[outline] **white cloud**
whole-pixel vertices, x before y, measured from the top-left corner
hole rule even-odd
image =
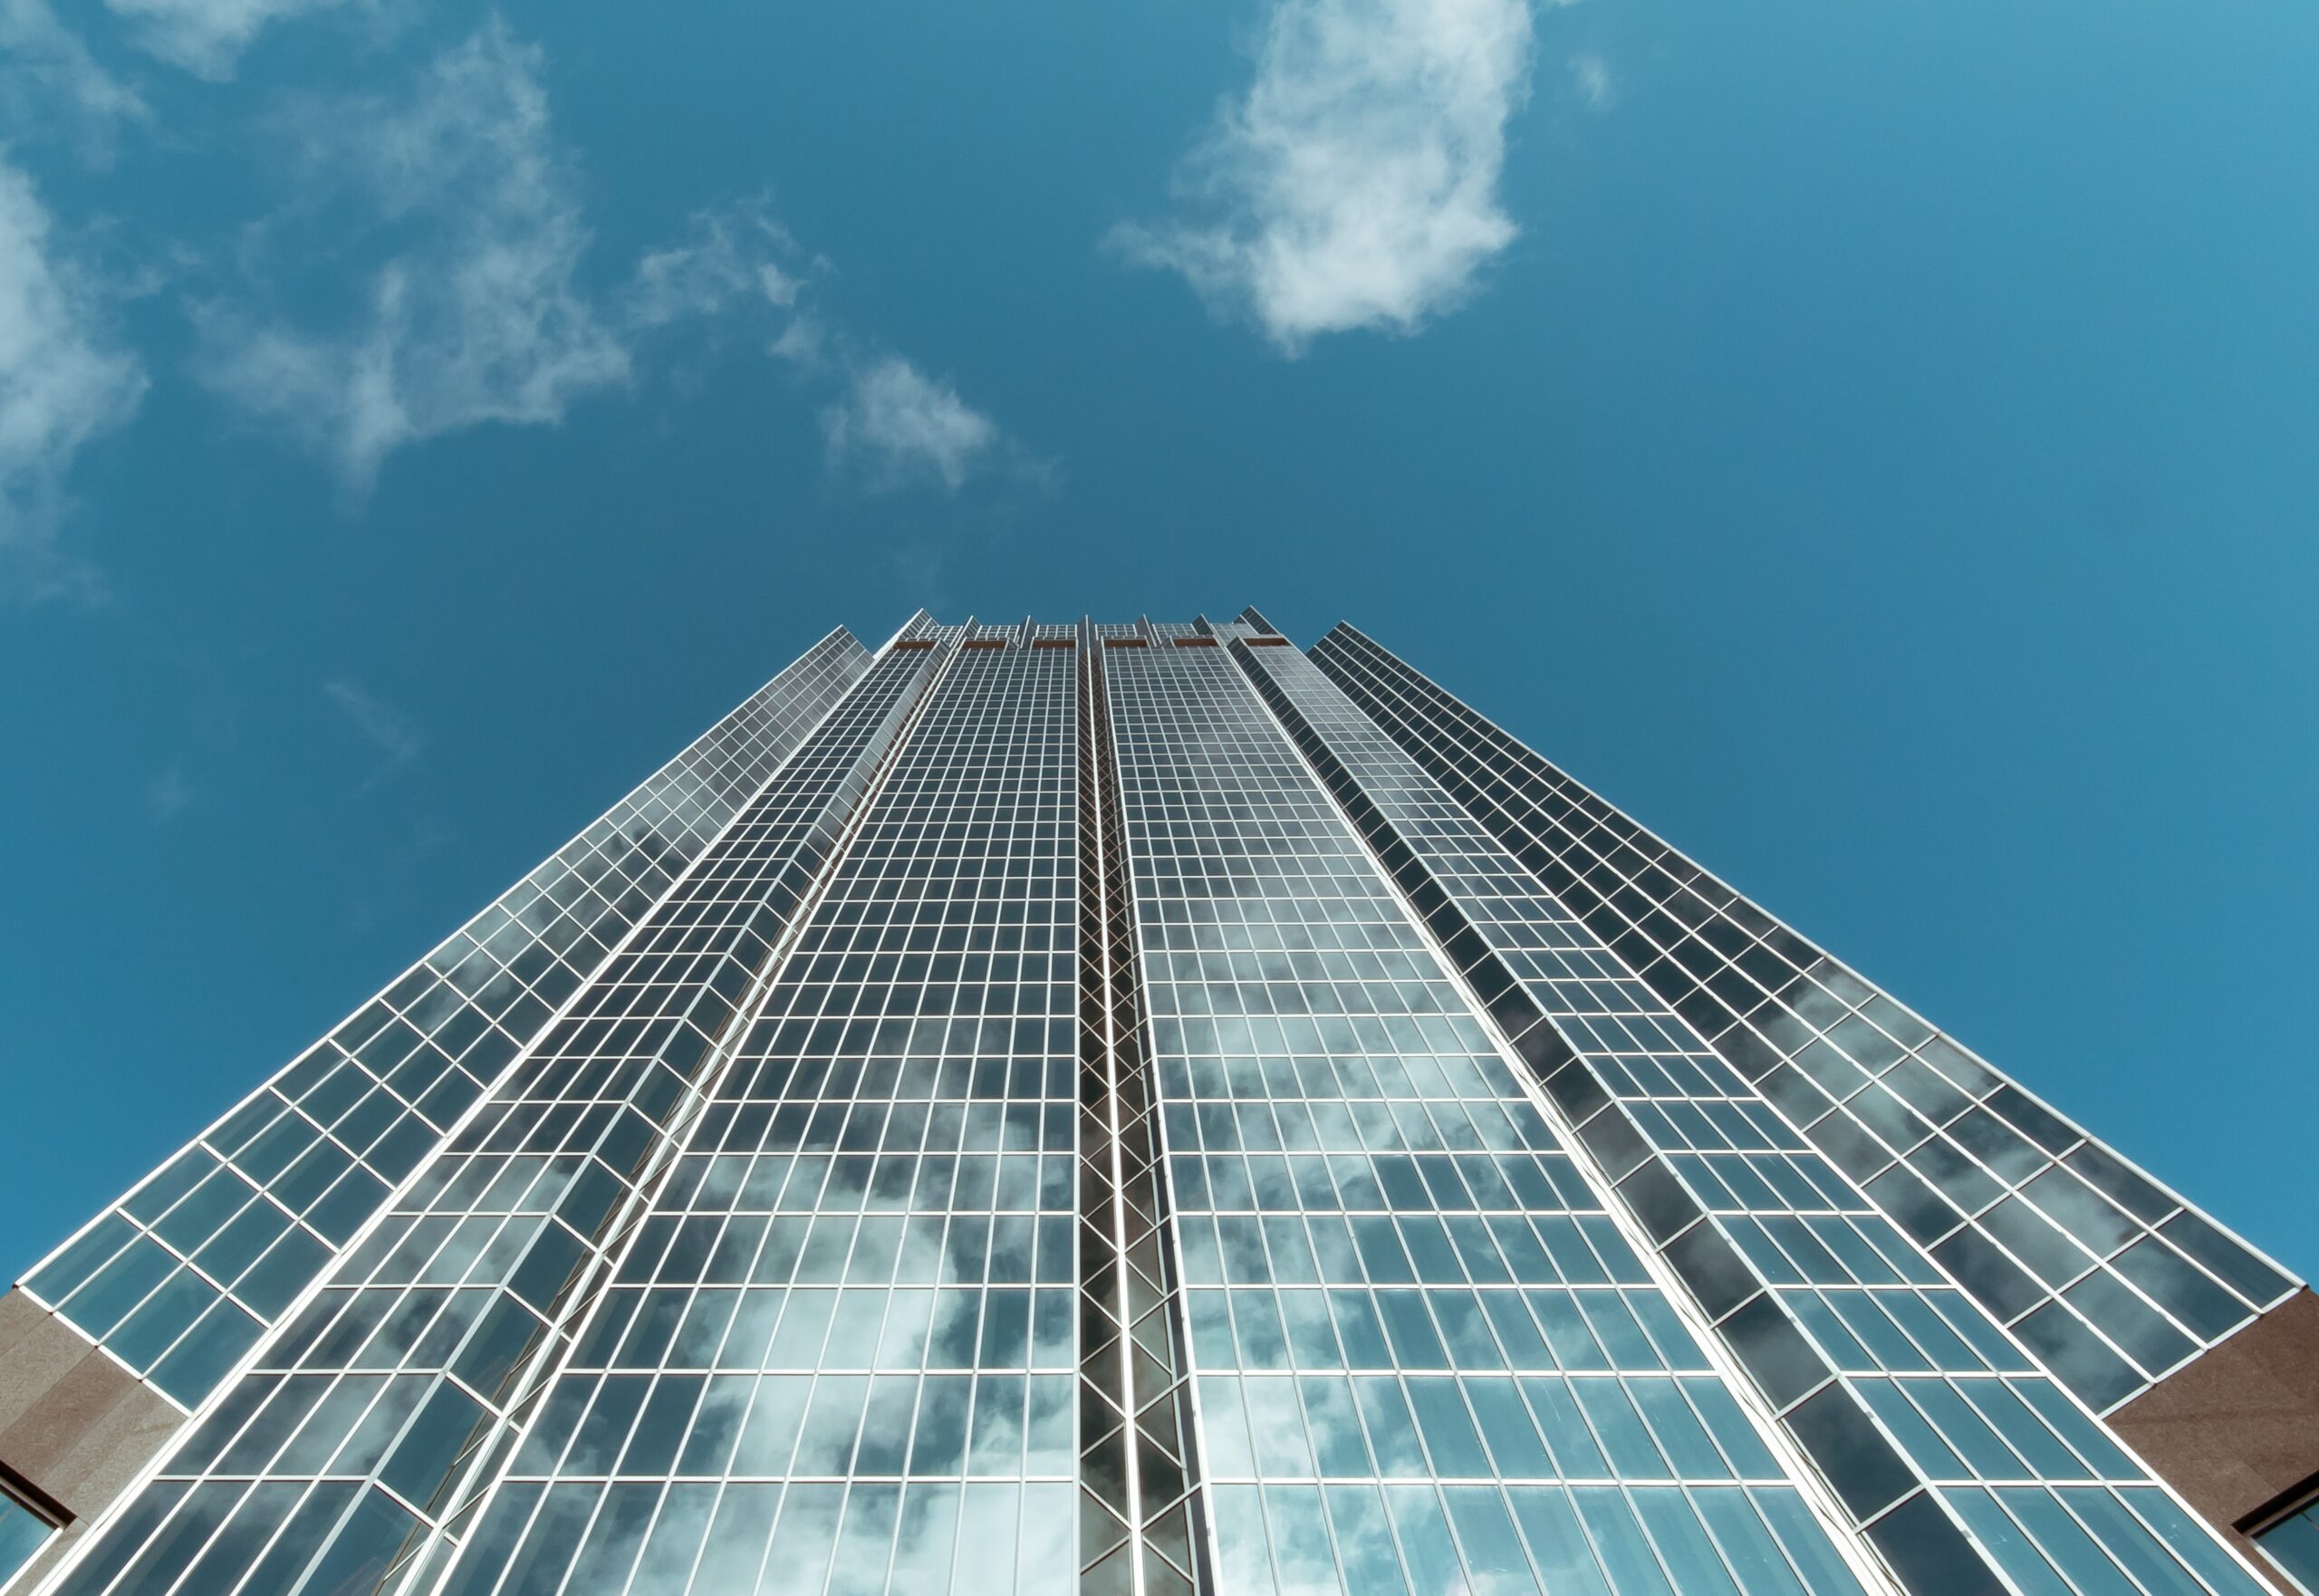
[[[337,7],[343,0],[106,0],[107,7],[128,23],[132,36],[142,49],[197,75],[218,82],[231,77],[242,53],[268,24],[302,14]]]
[[[929,475],[955,493],[991,456],[1002,436],[992,419],[967,405],[949,384],[929,379],[906,360],[890,354],[854,369],[843,400],[823,410],[823,426],[832,464],[860,459],[874,483],[890,486]]]
[[[1264,37],[1255,84],[1220,119],[1189,164],[1183,185],[1196,218],[1155,228],[1119,228],[1112,242],[1138,262],[1177,271],[1218,312],[1249,316],[1280,349],[1294,354],[1316,334],[1372,326],[1407,333],[1465,297],[1479,268],[1511,242],[1518,230],[1497,199],[1507,120],[1527,95],[1533,30],[1527,0],[1279,0]]]
[[[181,765],[173,764],[149,781],[142,793],[142,807],[149,821],[155,825],[166,825],[178,818],[197,800],[200,792],[187,777]]]
[[[582,274],[592,244],[578,174],[553,136],[539,50],[517,42],[496,21],[431,64],[416,91],[393,102],[374,97],[310,102],[290,121],[319,215],[330,196],[351,193],[361,216],[401,246],[370,274],[353,322],[328,332],[265,318],[239,303],[217,302],[197,309],[207,380],[253,413],[287,427],[333,459],[350,489],[366,491],[387,457],[402,446],[479,424],[554,425],[579,399],[628,384],[642,339],[678,322],[756,311],[802,322],[800,251],[761,203],[697,215],[685,242],[643,254],[624,286],[593,291]],[[313,231],[313,217],[293,207],[268,233],[277,243]],[[315,250],[327,264],[348,245],[336,232]]]
[[[805,312],[794,316],[778,337],[768,347],[768,353],[804,372],[817,372],[826,368],[830,330],[819,316]]]
[[[735,216],[708,213],[694,218],[696,239],[688,244],[647,253],[640,261],[621,308],[625,322],[637,328],[657,328],[688,317],[715,317],[743,300],[758,299],[780,310],[793,310],[804,285],[773,257],[792,255],[795,249],[784,228],[758,212],[752,211]]]
[[[1607,111],[1617,103],[1618,85],[1607,61],[1599,54],[1588,53],[1573,56],[1569,64],[1573,82],[1581,99],[1589,110],[1598,112]]]
[[[434,62],[417,94],[400,105],[366,100],[313,108],[304,124],[319,171],[343,175],[375,199],[385,216],[423,240],[373,273],[358,324],[332,334],[257,322],[239,311],[212,306],[202,313],[210,381],[253,411],[287,423],[332,455],[351,486],[367,487],[385,457],[402,445],[480,423],[554,424],[575,398],[627,381],[630,367],[626,343],[574,282],[589,242],[574,177],[553,142],[537,50],[516,43],[496,22]]]
[[[322,692],[346,718],[352,731],[379,755],[380,765],[366,785],[373,784],[416,760],[423,748],[423,739],[413,720],[352,680],[339,678],[324,683]]]
[[[46,0],[0,0],[0,107],[11,130],[23,135],[61,135],[78,142],[88,154],[101,161],[110,159],[113,133],[123,123],[149,120],[150,113],[139,92],[98,64],[80,37],[62,24]]]
[[[92,438],[126,422],[140,403],[148,380],[135,357],[110,341],[102,326],[102,299],[92,274],[56,250],[50,216],[25,175],[0,163],[0,595],[30,599],[89,586],[88,570],[59,548],[57,534],[67,503],[63,481],[75,454]]]

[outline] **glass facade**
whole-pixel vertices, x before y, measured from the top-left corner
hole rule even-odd
[[[51,1532],[0,1515],[0,1589],[53,1596],[2249,1596],[2266,1587],[2103,1424],[2108,1406],[2248,1320],[2294,1283],[1993,1071],[1675,856],[1349,628],[1304,656],[1251,611],[1228,623],[911,623],[878,651],[833,633],[670,767],[34,1272],[24,1289],[189,1413],[177,1438],[55,1561],[10,1582]],[[2035,1285],[1996,1291],[1977,1247]],[[2134,1331],[2125,1298],[2189,1349]]]
[[[550,1016],[602,966],[611,951],[870,664],[868,650],[842,630],[823,640],[52,1255],[22,1287],[183,1408],[194,1408],[280,1317],[547,1024]]]
[[[2060,1379],[2097,1409],[2114,1409],[2294,1292],[2297,1283],[1929,1023],[1737,894],[1349,626],[1340,625],[1314,648],[1314,659],[1359,707],[1701,1037]]]
[[[2295,1581],[2296,1587],[2305,1591],[2319,1591],[2319,1503],[2307,1504],[2256,1533],[2255,1540],[2266,1556]]]
[[[26,1566],[53,1534],[55,1526],[12,1497],[0,1493],[0,1585]]]

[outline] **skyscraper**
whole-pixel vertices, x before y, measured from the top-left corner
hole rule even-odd
[[[1583,1593],[1587,1596],[2241,1596],[2318,1577],[2319,1311],[2299,1284],[2016,1084],[1349,627],[1301,653],[1252,610],[1229,623],[909,624],[876,651],[836,631],[46,1259],[0,1305],[0,1589],[51,1596],[732,1596]]]

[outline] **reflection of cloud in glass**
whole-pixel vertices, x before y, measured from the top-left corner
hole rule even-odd
[[[1348,1382],[1342,1376],[1305,1376],[1299,1383],[1320,1474],[1337,1476],[1370,1475],[1373,1470]]]
[[[712,1523],[694,1577],[695,1588],[702,1591],[753,1591],[765,1553],[766,1538],[782,1496],[779,1485],[736,1483],[727,1485]]]
[[[1265,1486],[1264,1498],[1272,1534],[1272,1543],[1280,1596],[1335,1596],[1342,1589],[1317,1487]]]
[[[832,1320],[823,1362],[825,1368],[866,1369],[871,1365],[890,1294],[886,1290],[849,1286],[839,1293],[839,1304]]]
[[[836,1304],[837,1292],[824,1289],[799,1289],[790,1292],[767,1357],[772,1367],[790,1369],[815,1367]]]
[[[1195,1377],[1198,1414],[1197,1432],[1204,1469],[1211,1477],[1252,1477],[1254,1466],[1237,1381],[1229,1375],[1205,1374]]]
[[[1265,1591],[1273,1585],[1259,1495],[1254,1485],[1216,1485],[1208,1490],[1213,1531],[1218,1554],[1220,1584],[1228,1591]],[[1400,1588],[1396,1582],[1375,1588],[1392,1591]]]
[[[1024,1487],[1016,1596],[1068,1596],[1077,1586],[1074,1572],[1078,1565],[1076,1528],[1075,1485],[1031,1484]]]
[[[781,1476],[787,1473],[810,1393],[811,1376],[773,1375],[761,1379],[731,1465],[735,1475]]]
[[[1242,1382],[1252,1433],[1256,1444],[1259,1476],[1267,1478],[1307,1478],[1313,1475],[1313,1457],[1306,1437],[1292,1377],[1248,1378]]]
[[[820,1591],[829,1567],[845,1487],[839,1484],[791,1485],[781,1504],[781,1515],[765,1558],[765,1587],[776,1591]],[[701,1573],[696,1576],[693,1590],[703,1592],[746,1591],[756,1588],[746,1582],[737,1586],[707,1582],[706,1562]]]
[[[1219,1216],[1216,1221],[1227,1280],[1237,1284],[1260,1284],[1270,1278],[1260,1229],[1253,1219],[1234,1216]]]
[[[685,1475],[718,1474],[725,1469],[746,1418],[758,1381],[748,1375],[712,1377],[694,1416],[678,1464],[678,1472]]]
[[[1040,1368],[1069,1368],[1074,1366],[1077,1342],[1073,1293],[1067,1290],[1044,1290],[1038,1293],[1034,1322],[1033,1366]]]
[[[1008,1484],[969,1484],[966,1488],[953,1589],[962,1592],[1003,1589],[1006,1573],[1015,1566],[1019,1485]]]
[[[698,1367],[712,1364],[731,1322],[741,1293],[736,1290],[720,1290],[704,1289],[696,1294],[679,1325],[668,1360],[673,1367]]]
[[[1025,1387],[1024,1376],[1011,1375],[982,1375],[976,1380],[976,1401],[968,1468],[971,1474],[1019,1476],[1022,1471]]]
[[[880,1596],[884,1589],[901,1495],[900,1485],[871,1483],[854,1485],[847,1499],[835,1554],[830,1572],[828,1596]],[[776,1589],[785,1588],[785,1575],[769,1570],[784,1582]]]
[[[645,1533],[662,1492],[659,1483],[616,1484],[610,1487],[602,1508],[591,1530],[569,1577],[566,1587],[574,1590],[621,1589],[643,1543]]]
[[[903,1288],[891,1292],[874,1364],[880,1369],[916,1369],[921,1365],[934,1318],[936,1293],[931,1291]]]
[[[967,1423],[972,1382],[970,1377],[960,1375],[930,1375],[924,1380],[909,1463],[913,1474],[948,1475],[964,1473],[967,1447]]]
[[[641,1591],[681,1590],[691,1568],[718,1493],[716,1485],[675,1484],[670,1487],[640,1562],[630,1588]]]
[[[881,1375],[872,1380],[863,1419],[854,1472],[863,1476],[898,1476],[904,1472],[919,1381],[910,1375]]]
[[[957,1485],[912,1481],[906,1492],[892,1561],[890,1596],[946,1596],[952,1589],[950,1579],[960,1494]]]
[[[715,1362],[719,1369],[753,1370],[763,1367],[786,1293],[778,1290],[751,1289],[740,1293],[738,1304],[727,1334]]]
[[[792,1470],[797,1476],[844,1476],[850,1471],[870,1383],[864,1376],[825,1374],[819,1377],[810,1403]]]
[[[1073,1471],[1074,1454],[1073,1422],[1073,1376],[1034,1376],[1031,1378],[1025,1471],[1027,1476],[1069,1476]]]

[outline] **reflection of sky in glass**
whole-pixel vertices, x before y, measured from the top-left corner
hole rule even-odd
[[[563,1580],[539,1591],[664,1592],[1059,1591],[1074,1582],[1074,1273],[1072,1246],[1076,893],[1075,656],[1063,650],[960,652],[945,675],[744,1044],[519,1453],[492,1518],[536,1514],[514,1556],[542,1542],[585,1542]]]
[[[1612,946],[1664,1005],[1694,1021],[1721,1057],[1761,1088],[1763,1101],[1823,1147],[1873,1206],[1913,1235],[2057,1376],[2098,1409],[2116,1406],[2293,1291],[2295,1283],[1925,1021],[1745,899],[1351,627],[1340,626],[1314,648],[1314,659],[1375,722],[1352,712],[1356,739],[1381,727],[1457,799],[1456,823],[1526,859],[1562,897],[1550,918],[1585,924],[1585,942]],[[1363,788],[1381,804],[1408,787],[1374,759],[1359,771]],[[1693,1159],[1685,1178],[1707,1197],[1730,1196]]]
[[[9,1497],[0,1496],[0,1582],[4,1582],[36,1556],[53,1531],[53,1527]]]
[[[809,651],[268,1084],[27,1277],[28,1289],[182,1405],[197,1405],[415,1167],[640,918],[870,665],[861,645],[840,630]]]
[[[1858,1585],[1569,1159],[1338,813],[1220,649],[1109,657],[1107,661],[1181,1258],[1221,1589],[1238,1591],[1668,1591],[1724,1590],[1746,1568],[1751,1590],[1852,1592]]]
[[[407,1545],[455,1516],[490,1477],[461,1486],[462,1465],[497,1437],[494,1465],[530,1413],[507,1410],[520,1375],[564,1353],[576,1313],[568,1288],[598,1253],[638,1258],[638,1241],[612,1222],[640,1171],[659,1170],[669,1121],[688,1100],[685,1085],[715,1062],[715,1045],[810,879],[807,860],[859,799],[858,764],[892,734],[928,672],[929,655],[882,659],[609,967],[339,1264],[327,1286],[276,1336],[63,1587],[69,1593],[161,1591],[183,1574],[188,1589],[355,1591],[372,1587]],[[524,1503],[542,1514],[517,1547],[524,1519],[495,1509],[469,1541],[467,1570],[571,1556],[600,1487],[581,1497],[563,1488]],[[626,1381],[590,1417],[589,1446],[630,1452],[644,1468],[652,1445],[683,1422],[681,1382],[651,1394]]]
[[[1868,1563],[1838,1505],[1919,1592],[1973,1586],[1984,1557],[2026,1596],[2252,1594],[2251,1576],[1859,1187],[1842,1139],[1804,1138],[1728,1058],[1310,663],[1286,648],[1231,650],[1179,626],[1104,629],[1102,659],[1164,1178],[1166,1261],[1131,1246],[1197,1419],[1197,1517],[1178,1460],[1140,1450],[1142,1565],[1156,1596],[1188,1588],[1159,1557],[1199,1564],[1216,1593],[1861,1596]],[[1116,1528],[1080,1497],[1082,1388],[1100,1360],[1102,1252],[1079,1256],[1081,1013],[1082,803],[1081,653],[921,623],[870,673],[489,1100],[414,1180],[97,1536],[59,1596],[341,1596],[445,1577],[447,1596],[879,1596],[916,1591],[1114,1596]],[[329,1054],[170,1167],[50,1265],[55,1290],[118,1320],[117,1351],[183,1372],[186,1319],[258,1305],[248,1260],[303,1235],[275,1198],[312,1199],[318,1149],[333,1179],[411,1104],[384,1050],[512,1034],[414,986],[348,1059]],[[2186,1217],[2141,1212],[2119,1169],[1995,1140],[2026,1111],[1959,1066],[1941,1100],[1983,1116],[1935,1181],[1980,1193],[1982,1226],[2107,1332],[2126,1279],[2208,1335],[2263,1289]],[[1826,1091],[1884,1041],[1920,1062],[1944,1056],[1870,988],[1804,1002],[1827,1039],[1782,1054]],[[1519,1079],[1520,1002],[1573,1045],[1588,1082],[1566,1147]],[[478,993],[578,980],[549,895],[507,909],[507,950],[538,946],[553,966],[498,964]],[[1711,1234],[1728,1261],[1682,1314],[1637,1243]],[[1775,1440],[1689,1327],[1717,1329],[1758,1384],[1804,1453]],[[1484,1019],[1352,827],[1359,821],[1496,1016]],[[46,1534],[0,1502],[0,1568]],[[1929,1112],[1927,1083],[1888,1058],[1881,1092]],[[1613,1217],[1599,1114],[1626,1128]],[[823,687],[856,670],[849,639],[818,657]],[[2065,1378],[2032,1323],[2057,1310],[2046,1293],[2015,1327]],[[761,759],[788,729],[752,721],[739,757]],[[2116,1252],[2102,1273],[2064,1283],[2088,1245]],[[1140,1406],[1176,1379],[1158,1361],[1134,1382]],[[757,975],[802,915],[775,980],[754,997]],[[1879,1135],[1908,1121],[1854,1096]],[[1750,1356],[1768,1325],[1786,1363]],[[1140,1416],[1172,1435],[1172,1400]]]
[[[1862,1524],[1900,1504],[1871,1534],[1889,1557],[1907,1564],[1913,1548],[1937,1538],[1939,1551],[1916,1553],[1928,1567],[1974,1555],[1924,1495],[1905,1498],[1925,1483],[2112,1479],[2140,1485],[2144,1473],[2001,1335],[1821,1151],[1843,1140],[1805,1141],[1649,986],[1312,663],[1292,650],[1250,652],[1249,670],[1333,777],[1357,784],[1377,839],[1405,850],[1414,872],[1458,914],[1477,969],[1496,970],[1554,1030],[1563,1062],[1545,1084],[1574,1108],[1582,1138],[1597,1138],[1611,1121],[1632,1148],[1619,1189],[1673,1257],[1705,1235],[1773,1295],[1756,1304],[1758,1322],[1780,1303],[1822,1348],[1841,1347],[1785,1393],[1766,1390]],[[2160,1586],[2194,1590],[2199,1548],[2169,1556],[2119,1497],[2083,1492],[2090,1505],[2073,1517],[2055,1496],[2031,1493],[2035,1510],[2068,1531],[2047,1549],[2097,1588],[2148,1553]],[[1720,1327],[1743,1362],[1754,1368],[1737,1313]],[[2251,1591],[2250,1575],[2222,1562],[2217,1590]],[[1854,1368],[1898,1378],[1858,1379]],[[1833,1370],[1836,1386],[1812,1390]]]

